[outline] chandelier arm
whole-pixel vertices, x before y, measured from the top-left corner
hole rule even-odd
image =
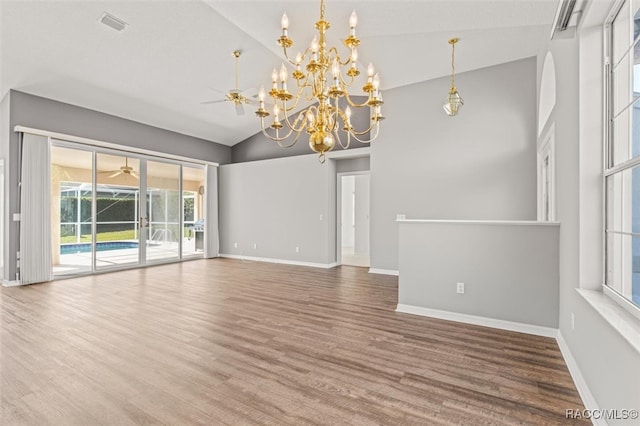
[[[277,140],[276,141],[276,142],[280,147],[285,148],[290,148],[294,146],[300,138],[301,132],[296,132],[296,136],[293,141],[289,144],[282,144],[281,141]],[[288,138],[291,134],[291,132],[289,132],[288,136],[285,138],[284,139]]]
[[[327,57],[329,58],[329,62],[333,64],[333,60],[331,60],[331,53],[335,54],[332,58],[337,59],[339,65],[344,66],[349,65],[351,62],[351,55],[349,55],[347,60],[343,62],[339,53],[338,49],[335,46],[330,48],[327,52]]]
[[[350,106],[356,108],[361,108],[369,105],[368,104],[368,103],[371,98],[371,95],[368,96],[366,101],[360,104],[353,102],[350,95],[347,93],[345,93],[345,98]]]
[[[297,108],[297,106],[301,97],[300,95],[293,97],[295,98],[295,102],[289,107],[286,106],[286,101],[282,101],[282,106],[281,111],[288,112],[289,112]]]
[[[334,133],[339,144],[342,149],[348,149],[350,145],[351,135],[351,133],[350,132],[346,132],[347,136],[347,140],[346,144],[343,144],[341,139],[340,136],[340,132],[336,129],[334,132]]]
[[[307,108],[299,113],[293,123],[293,125],[290,121],[288,115],[284,114],[284,120],[288,128],[295,132],[299,133],[303,131],[306,125],[307,119],[306,113],[311,108]],[[300,127],[296,128],[297,122],[300,122]],[[286,102],[284,102],[285,106],[286,108]]]
[[[276,134],[275,136],[270,135],[267,130],[264,126],[264,122],[261,123],[262,131],[263,135],[273,141],[277,142],[279,146],[285,148],[289,148],[293,146],[297,141],[299,137],[299,133],[298,135],[291,144],[283,144],[280,142],[289,138],[294,131],[290,129],[286,136],[280,137],[278,130],[275,130]]]
[[[366,129],[361,131],[357,131],[352,127],[351,126],[349,132],[355,137],[364,135],[371,132],[372,129],[380,123],[377,122],[372,122],[372,124]],[[364,143],[368,143],[361,140],[356,138],[359,141]],[[369,142],[374,139],[369,138]]]
[[[283,49],[284,55],[287,60],[291,65],[296,66],[298,65],[298,63],[291,59],[288,55],[288,51],[286,46],[283,46]],[[309,54],[312,48],[308,47],[301,53],[301,63],[305,61],[307,57],[307,54]]]
[[[286,46],[283,46],[283,52],[286,60],[292,65],[296,65],[295,61],[289,58]]]
[[[342,72],[339,75],[339,79],[343,86],[346,88],[352,87],[353,84],[355,80],[355,77],[353,76],[350,77],[350,81],[348,83],[344,78],[344,76]]]
[[[331,122],[329,128],[329,132],[336,132],[338,128],[338,118],[340,115],[341,110],[339,108],[338,103],[338,99],[336,98],[334,103],[336,104],[328,111],[330,111],[328,117]],[[331,106],[330,103],[329,106]]]
[[[300,80],[296,80],[297,88],[298,86],[298,93],[301,95],[303,91],[307,88],[312,89],[312,85],[309,81],[309,74],[307,74],[304,79],[304,83],[300,83]],[[304,96],[307,97],[307,95]]]
[[[379,122],[373,124],[367,131],[363,132],[359,132],[351,131],[350,134],[359,142],[365,144],[369,144],[377,138],[379,134]],[[367,140],[364,140],[357,137],[360,135],[366,134],[366,133],[371,131],[375,126],[375,134]]]

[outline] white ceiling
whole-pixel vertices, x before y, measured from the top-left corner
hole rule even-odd
[[[232,104],[201,104],[206,100],[221,99],[222,95],[214,90],[226,91],[234,86],[234,62],[231,51],[241,49],[239,85],[241,89],[269,87],[271,70],[283,62],[282,53],[275,40],[280,36],[280,17],[285,10],[290,19],[289,35],[296,43],[293,54],[307,46],[313,37],[319,13],[319,0],[276,1],[160,0],[122,1],[23,1],[1,0],[0,49],[1,53],[0,98],[12,89],[50,98],[232,146],[259,131],[259,122],[253,113],[254,107],[247,106],[245,116],[237,116]],[[462,38],[456,49],[456,71],[462,72],[534,56],[547,41],[558,2],[554,0],[487,0],[341,1],[326,0],[326,18],[332,25],[328,33],[329,45],[342,46],[341,40],[348,34],[348,17],[355,8],[359,18],[357,33],[362,42],[359,48],[361,71],[371,60],[379,73],[383,90],[444,76],[450,74],[450,47],[446,41],[453,36]],[[99,23],[97,19],[104,10],[126,21],[129,25],[121,34]],[[387,116],[394,106],[385,105]]]

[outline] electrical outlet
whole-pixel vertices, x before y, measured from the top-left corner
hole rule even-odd
[[[238,244],[236,241],[234,244],[234,248],[238,248]]]
[[[458,282],[456,288],[457,293],[460,294],[464,294],[465,292],[465,287],[464,289],[465,284],[463,283]]]
[[[299,253],[300,251],[300,249],[297,245],[295,248],[296,253]]]
[[[324,220],[324,215],[322,214],[319,215],[319,220],[322,221]]]
[[[257,243],[254,243],[253,245],[253,249],[257,249]]]

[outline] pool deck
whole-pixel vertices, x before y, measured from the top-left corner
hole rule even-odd
[[[126,248],[122,249],[115,249],[100,251],[96,252],[96,270],[104,270],[117,269],[129,265],[133,266],[139,264],[139,252],[138,248]],[[54,277],[60,277],[91,272],[91,266],[92,252],[81,253],[61,254],[59,264],[53,266]],[[151,245],[147,245],[147,264],[151,263],[174,260],[178,260],[178,242],[162,242]],[[183,239],[183,258],[186,257],[202,255],[203,251],[196,251],[195,246],[195,239]]]

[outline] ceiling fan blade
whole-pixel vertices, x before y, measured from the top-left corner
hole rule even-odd
[[[226,95],[227,92],[225,92],[210,86],[208,86],[209,89],[213,91],[221,94]]]
[[[123,173],[121,172],[123,171],[116,171],[116,172],[109,176],[107,177],[109,178],[113,178]]]
[[[140,178],[137,172],[133,171],[130,173],[134,178],[139,180]]]
[[[248,98],[255,97],[253,98],[257,97],[258,93],[258,90],[254,88],[249,88],[240,92],[241,95]]]
[[[237,115],[244,115],[245,113],[244,107],[242,103],[236,103],[236,111]]]
[[[202,104],[213,104],[225,102],[228,100],[226,99],[220,99],[222,100],[218,100],[206,101],[200,103]]]

